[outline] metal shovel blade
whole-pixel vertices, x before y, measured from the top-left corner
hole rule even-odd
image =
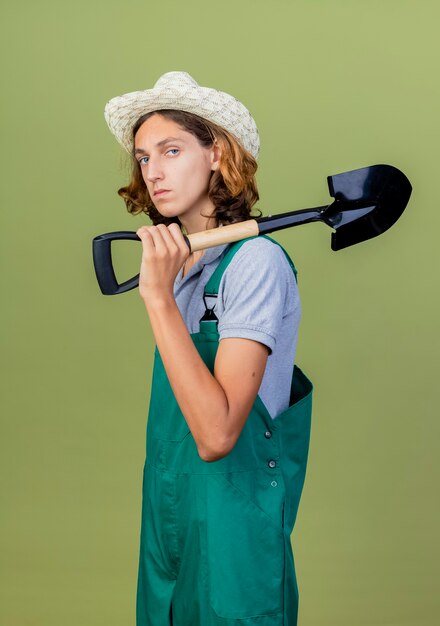
[[[412,187],[407,177],[396,167],[389,165],[379,164],[327,177],[330,195],[335,198],[335,202],[322,212],[322,220],[335,229],[331,237],[331,248],[335,251],[374,237],[386,231],[397,221],[403,212],[411,195]]]

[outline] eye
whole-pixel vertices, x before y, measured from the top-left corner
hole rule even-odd
[[[143,165],[147,163],[148,162],[143,160],[150,158],[145,156],[146,157],[141,157],[138,161],[140,165]]]
[[[172,152],[178,153],[179,151],[179,149],[174,148],[169,150],[168,149],[167,153]]]

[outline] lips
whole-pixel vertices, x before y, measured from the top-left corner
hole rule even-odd
[[[154,197],[157,197],[161,196],[170,191],[171,190],[162,189],[160,189],[154,192]]]

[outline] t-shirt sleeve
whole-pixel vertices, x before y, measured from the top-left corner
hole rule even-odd
[[[287,315],[297,304],[298,292],[294,274],[283,250],[276,244],[264,238],[255,238],[243,244],[233,257],[224,274],[220,285],[224,309],[221,314],[218,325],[219,339],[234,337],[248,338],[266,344],[271,355],[276,343],[281,326],[283,316]]]

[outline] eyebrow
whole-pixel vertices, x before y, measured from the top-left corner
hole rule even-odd
[[[181,139],[174,137],[168,137],[163,140],[157,143],[155,147],[161,147],[168,143],[175,142],[179,142],[183,143],[185,142]],[[146,153],[143,149],[139,148],[137,148],[134,153],[137,154],[146,154]]]

